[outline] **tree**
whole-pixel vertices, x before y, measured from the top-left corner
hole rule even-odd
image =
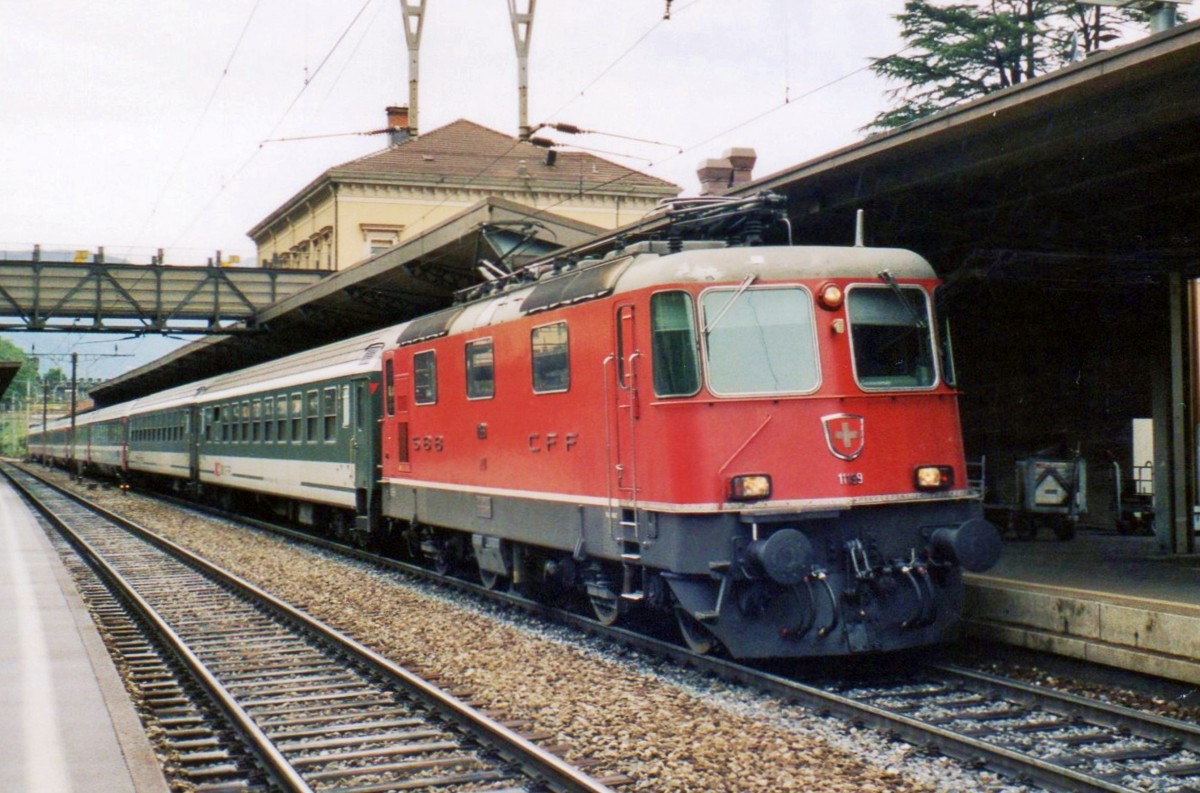
[[[23,362],[21,367],[11,383],[5,395],[5,400],[11,403],[30,394],[38,394],[38,374],[39,364],[36,358],[31,358],[23,351],[9,340],[0,338],[0,360],[7,361],[19,361]]]
[[[1094,51],[1118,37],[1122,24],[1145,21],[1145,12],[1127,9],[1104,8],[1060,0],[974,0],[970,2],[949,3],[926,0],[906,0],[904,13],[896,15],[907,46],[901,53],[876,59],[871,68],[879,75],[902,84],[886,93],[896,106],[877,115],[865,129],[879,131],[895,128],[968,100],[1030,80]]]

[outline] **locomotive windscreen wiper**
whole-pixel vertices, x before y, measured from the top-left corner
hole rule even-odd
[[[757,274],[749,274],[741,283],[735,292],[711,321],[707,322],[703,330],[703,334],[708,334],[718,323],[725,315],[732,306],[739,298],[757,278]]]
[[[899,301],[908,312],[915,328],[924,331],[927,327],[925,320],[916,310],[906,298],[901,288],[892,274],[890,270],[884,269],[879,272],[877,276],[888,285]]]

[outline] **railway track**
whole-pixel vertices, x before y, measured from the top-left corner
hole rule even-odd
[[[221,733],[221,726],[195,734],[194,752],[225,771],[209,775],[210,789],[272,789],[326,793],[379,793],[402,790],[505,791],[561,791],[565,793],[611,793],[611,789],[459,700],[298,611],[169,542],[6,464],[3,470],[104,580],[181,663],[240,738],[244,752],[213,745],[207,733]],[[152,699],[159,715],[187,720],[194,731],[206,709],[163,678]],[[163,660],[133,644],[129,656],[146,663],[145,673],[153,678]]]
[[[294,530],[222,515],[379,566],[387,567],[560,622],[659,659],[664,659],[857,724],[872,727],[930,751],[948,755],[975,767],[990,769],[1015,781],[1055,791],[1158,791],[1162,793],[1200,792],[1200,730],[1195,725],[962,668],[918,662],[900,672],[888,671],[857,680],[812,685],[788,676],[710,656],[699,656],[676,644],[615,627],[606,627],[590,618],[480,586],[421,567],[352,548]]]

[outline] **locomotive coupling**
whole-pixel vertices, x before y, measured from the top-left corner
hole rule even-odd
[[[986,571],[995,565],[999,558],[1002,547],[1000,534],[996,527],[982,518],[971,518],[955,528],[940,528],[934,531],[931,537],[932,556],[937,561],[959,564],[964,570],[977,573]]]
[[[746,554],[753,563],[762,569],[770,579],[777,583],[790,586],[800,583],[811,569],[812,545],[807,536],[795,529],[785,528],[775,532],[765,539],[753,541],[746,549]]]

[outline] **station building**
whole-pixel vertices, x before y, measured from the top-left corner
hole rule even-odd
[[[407,108],[388,108],[388,148],[328,169],[247,232],[256,246],[260,266],[337,271],[388,250],[442,224],[486,199],[497,198],[525,206],[534,212],[572,220],[598,229],[611,229],[639,219],[653,210],[659,200],[679,194],[678,186],[590,154],[544,148],[462,119],[418,136],[408,126]]]

